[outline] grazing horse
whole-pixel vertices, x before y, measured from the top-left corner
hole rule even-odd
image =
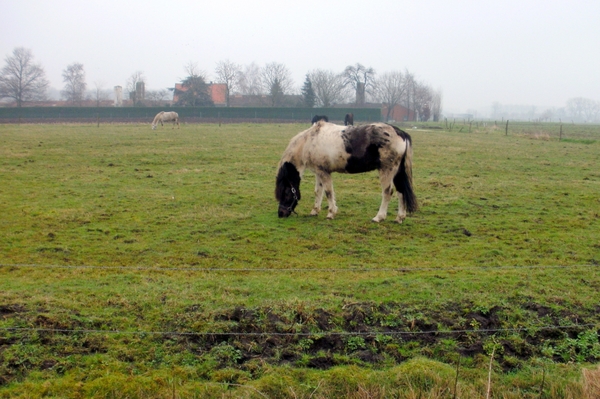
[[[346,126],[354,126],[353,113],[349,113],[345,115],[344,124]]]
[[[155,117],[152,123],[152,130],[155,130],[159,122],[162,126],[164,126],[163,122],[166,122],[173,121],[173,129],[175,125],[175,124],[180,128],[178,113],[174,112],[170,112],[160,111]]]
[[[278,217],[288,217],[294,210],[301,198],[300,183],[304,170],[308,169],[315,173],[315,200],[311,215],[316,215],[320,212],[322,199],[324,193],[328,203],[327,219],[333,219],[338,210],[331,177],[331,172],[348,173],[358,173],[379,170],[379,177],[382,190],[382,200],[378,213],[372,220],[378,223],[386,218],[388,205],[392,197],[394,185],[397,191],[399,207],[396,220],[399,224],[405,219],[407,211],[411,213],[417,210],[417,200],[412,187],[412,143],[410,135],[394,126],[382,123],[376,123],[352,127],[346,127],[320,121],[292,138],[280,161],[276,178],[275,197],[279,202]]]
[[[314,124],[319,121],[322,120],[326,122],[329,122],[329,120],[327,116],[325,115],[316,115],[312,118],[311,123]]]

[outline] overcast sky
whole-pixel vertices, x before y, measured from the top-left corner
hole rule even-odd
[[[600,0],[501,0],[453,1],[441,0],[397,1],[389,0],[351,1],[305,0],[299,1],[247,0],[171,1],[137,0],[69,1],[0,0],[0,46],[1,66],[16,47],[27,47],[45,70],[52,87],[63,89],[62,71],[75,61],[84,65],[88,87],[99,81],[108,89],[116,85],[125,86],[127,80],[135,71],[142,71],[146,79],[146,91],[171,87],[185,77],[185,65],[193,61],[213,80],[216,63],[226,59],[243,65],[276,62],[288,66],[299,89],[307,72],[319,68],[341,73],[346,66],[360,63],[380,73],[408,69],[420,80],[443,92],[443,111],[456,113],[487,109],[496,101],[504,105],[531,105],[540,108],[564,106],[568,98],[583,97],[600,101]]]

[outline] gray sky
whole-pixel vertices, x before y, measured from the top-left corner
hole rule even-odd
[[[257,0],[165,1],[143,0],[75,0],[1,0],[0,51],[1,66],[16,46],[31,49],[36,61],[42,64],[53,88],[63,89],[62,72],[70,63],[78,62],[84,65],[88,86],[101,81],[106,89],[122,84],[137,70],[145,73],[147,91],[171,87],[185,77],[185,65],[193,61],[213,80],[216,63],[225,59],[244,65],[254,62],[261,66],[270,62],[283,63],[291,70],[297,88],[301,87],[307,72],[317,68],[341,72],[346,66],[360,63],[380,73],[408,69],[420,80],[443,92],[443,112],[483,111],[496,101],[504,105],[532,105],[540,108],[564,106],[568,99],[578,96],[600,101],[600,0],[498,0],[458,1],[426,0],[414,1],[372,0],[364,2],[315,0],[291,1]]]

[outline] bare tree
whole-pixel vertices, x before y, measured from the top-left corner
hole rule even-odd
[[[140,98],[139,91],[140,84],[145,84],[145,78],[142,71],[135,71],[128,79],[126,85],[126,89],[128,92],[131,99],[135,105],[144,99]]]
[[[162,104],[167,98],[169,94],[168,90],[164,89],[160,90],[156,90],[148,91],[146,94],[146,99],[150,101],[155,105],[162,105]]]
[[[437,122],[440,121],[442,113],[442,103],[443,95],[442,90],[440,87],[439,89],[433,92],[431,111],[433,121]]]
[[[405,97],[407,89],[405,76],[399,71],[395,71],[391,72],[387,72],[379,76],[374,85],[376,98],[388,107],[387,110],[386,121],[390,119],[392,111],[395,106],[400,104]]]
[[[416,79],[414,75],[405,68],[404,78],[405,92],[404,98],[405,102],[405,106],[407,109],[415,111],[416,107],[415,100],[415,93]]]
[[[590,99],[586,98],[579,97],[568,100],[567,106],[574,120],[580,120],[590,122],[592,122],[596,120],[600,114],[600,103]]]
[[[196,78],[201,78],[205,81],[207,81],[207,75],[205,71],[200,69],[197,63],[195,62],[189,61],[184,67],[184,71],[186,72],[187,76],[188,79],[189,77]]]
[[[330,107],[335,104],[343,102],[348,99],[349,94],[344,83],[344,79],[343,75],[334,73],[332,71],[316,69],[318,70],[311,71],[308,75],[317,101],[317,105],[321,107]]]
[[[420,82],[415,82],[413,89],[414,110],[415,110],[417,114],[420,121],[428,121],[431,116],[431,112],[433,97],[433,91],[427,84]]]
[[[85,71],[82,63],[73,63],[63,70],[62,76],[65,84],[64,88],[61,92],[62,97],[68,102],[74,105],[81,105],[85,98],[85,93],[87,85],[85,79]]]
[[[282,104],[285,95],[290,93],[293,87],[293,80],[291,76],[291,73],[287,67],[283,64],[273,62],[265,65],[261,72],[261,79],[263,88],[271,97],[271,106],[278,106]]]
[[[45,72],[41,65],[33,63],[33,56],[31,50],[20,47],[14,49],[12,55],[5,58],[6,64],[0,72],[0,98],[11,98],[15,100],[18,107],[22,106],[23,102],[29,101],[42,100],[46,99],[46,92],[50,82],[46,79]]]
[[[258,95],[262,93],[261,69],[256,63],[252,63],[245,66],[240,72],[237,78],[236,87],[239,92],[244,95]]]
[[[578,97],[576,98],[572,98],[567,101],[567,109],[571,118],[574,120],[584,120],[584,111],[586,104],[586,99],[582,97]]]
[[[588,105],[584,108],[584,112],[588,121],[593,121],[593,122],[597,121],[600,115],[600,102],[596,101],[594,101],[590,99],[587,104]]]
[[[218,61],[215,71],[219,83],[224,83],[226,86],[226,104],[228,108],[230,105],[230,93],[234,92],[236,88],[235,86],[237,82],[240,71],[240,67],[239,65],[228,60],[223,61]]]
[[[364,105],[366,101],[366,96],[374,87],[375,75],[375,71],[372,67],[367,68],[358,62],[355,66],[347,66],[343,72],[344,84],[353,88],[356,94],[356,105]]]
[[[500,102],[496,101],[495,100],[492,104],[492,117],[495,118],[499,117],[501,114],[502,110],[502,106]]]
[[[104,83],[100,81],[95,81],[94,84],[94,88],[93,93],[91,97],[95,102],[96,103],[96,107],[99,107],[102,101],[108,100],[110,95],[109,91],[104,89]]]

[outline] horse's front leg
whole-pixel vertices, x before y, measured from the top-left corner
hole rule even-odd
[[[374,222],[380,222],[384,220],[387,216],[387,212],[389,203],[391,199],[393,192],[393,187],[392,183],[393,179],[393,175],[390,171],[386,171],[380,170],[380,182],[382,189],[382,201],[379,210],[377,214],[372,220]]]
[[[311,211],[310,215],[315,216],[319,214],[321,209],[322,200],[324,191],[323,182],[322,184],[321,180],[317,174],[315,177],[315,200],[313,208]]]

